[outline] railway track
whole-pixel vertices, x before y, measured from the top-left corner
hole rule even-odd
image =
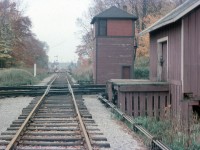
[[[16,87],[0,87],[0,97],[4,97],[21,96],[38,96],[42,95],[45,91],[47,87],[48,86],[20,86]],[[79,94],[95,94],[104,93],[106,88],[106,86],[104,85],[72,85],[73,91],[74,93]],[[49,94],[55,95],[56,94],[61,94],[63,93],[65,94],[70,91],[69,90],[67,85],[59,86],[55,86],[57,85],[53,86],[52,86],[49,92]]]
[[[106,139],[98,128],[98,127],[92,118],[92,116],[88,111],[80,95],[74,95],[71,87],[68,83],[65,75],[60,75],[48,86],[45,92],[41,98],[37,98],[32,101],[29,106],[23,109],[22,113],[10,126],[7,130],[1,134],[0,139],[0,149],[7,149],[5,150],[14,149],[22,150],[51,149],[80,149],[78,150],[90,149],[109,148],[110,146]],[[68,85],[68,89],[64,95],[63,90],[60,94],[55,95],[49,94],[54,87],[59,87],[64,90],[61,88],[65,86]]]

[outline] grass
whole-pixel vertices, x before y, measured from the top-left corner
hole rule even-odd
[[[43,79],[43,78],[47,77],[47,73],[40,73],[38,76],[34,77],[32,73],[24,69],[3,69],[5,70],[0,70],[0,86],[11,86],[28,85],[33,85],[37,83]]]
[[[139,118],[135,118],[135,121],[140,124],[145,128],[152,134],[157,137],[161,138],[163,142],[173,149],[174,150],[196,150],[200,149],[200,142],[199,144],[198,139],[200,136],[200,126],[199,122],[193,121],[190,126],[190,134],[188,137],[188,133],[184,126],[179,123],[178,122],[177,118],[175,118],[171,120],[166,119],[162,120],[158,120],[152,117],[137,117]]]

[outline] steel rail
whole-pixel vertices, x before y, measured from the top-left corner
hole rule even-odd
[[[80,126],[84,136],[87,148],[89,149],[87,150],[92,150],[92,147],[91,142],[89,138],[88,133],[87,134],[86,129],[83,123],[83,120],[82,119],[77,105],[73,91],[73,89],[72,89],[70,84],[68,78],[67,79],[69,90],[72,96],[72,98],[75,108],[78,118],[79,122],[80,122]]]
[[[14,147],[12,146],[15,146],[16,141],[20,139],[19,138],[26,126],[29,121],[33,115],[36,111],[37,109],[40,105],[44,99],[44,98],[48,93],[52,84],[58,76],[55,76],[48,86],[47,85],[47,90],[46,88],[45,92],[37,103],[32,110],[23,123],[17,132],[8,145],[7,144],[6,150],[10,150]]]

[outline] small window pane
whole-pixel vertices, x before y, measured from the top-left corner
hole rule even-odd
[[[99,23],[99,35],[104,36],[108,35],[107,34],[107,21],[105,20],[100,20]]]

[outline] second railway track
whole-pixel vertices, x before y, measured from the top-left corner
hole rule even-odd
[[[13,121],[13,122],[7,130],[1,134],[0,139],[0,149],[17,149],[22,150],[45,149],[79,149],[81,150],[86,149],[90,149],[109,148],[109,144],[105,138],[92,118],[92,115],[88,111],[80,95],[73,96],[72,88],[64,94],[63,92],[58,95],[47,94],[51,91],[51,87],[49,86],[46,91],[44,95],[39,100],[35,99],[30,103],[28,107],[24,108],[21,115],[19,116],[18,120]],[[62,87],[68,85],[66,75],[61,75],[55,79],[51,86]],[[79,109],[77,113],[76,107]]]

